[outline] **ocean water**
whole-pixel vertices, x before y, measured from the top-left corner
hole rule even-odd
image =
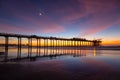
[[[3,79],[11,79],[15,80],[19,78],[19,79],[26,80],[33,80],[37,79],[44,80],[120,80],[120,50],[98,50],[94,48],[89,50],[85,48],[72,48],[66,47],[68,48],[42,48],[39,50],[40,52],[39,56],[41,56],[41,57],[37,57],[35,60],[25,59],[18,61],[5,62],[0,62],[1,63],[0,66],[1,68],[0,71],[3,73],[1,74]],[[17,56],[17,48],[12,48],[12,47],[8,49],[8,57],[9,59],[18,57]],[[21,57],[27,57],[28,55],[28,49],[26,48],[22,48],[21,55]],[[34,48],[32,50],[31,56],[34,57],[37,55],[37,50],[38,49]],[[4,52],[4,48],[0,48],[0,52]],[[0,57],[2,61],[4,59],[4,55],[3,57]],[[9,77],[4,77],[4,76],[8,76]],[[16,76],[12,75],[15,74]],[[6,69],[7,67],[7,71]],[[10,74],[11,73],[13,74]]]

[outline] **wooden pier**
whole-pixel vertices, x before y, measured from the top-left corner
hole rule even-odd
[[[76,48],[84,47],[88,47],[99,46],[101,45],[101,41],[99,40],[88,40],[84,38],[64,38],[50,37],[46,37],[34,35],[30,35],[14,34],[4,33],[0,33],[0,37],[4,37],[5,39],[5,57],[4,61],[8,61],[8,55],[9,39],[12,37],[17,38],[18,42],[17,40],[18,43],[17,44],[18,51],[17,55],[17,59],[21,59],[21,52],[22,42],[22,38],[26,38],[28,43],[27,48],[28,46],[28,58],[31,57],[33,45],[33,38],[36,39],[37,45],[36,44],[37,50],[37,56],[41,55],[40,54],[40,48],[43,47],[47,47],[45,48],[50,47],[58,47],[56,48],[61,47],[61,48],[64,47],[78,47]],[[45,45],[40,45],[43,44]]]

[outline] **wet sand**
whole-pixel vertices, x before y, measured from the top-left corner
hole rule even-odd
[[[10,62],[0,62],[0,80],[120,80],[120,50],[81,50],[83,51],[77,50],[65,50],[60,49],[59,51],[57,50],[51,50],[58,53],[59,55],[61,52],[61,50],[65,52],[62,52],[67,54],[65,55],[64,55],[53,57],[46,57],[36,58],[35,61],[26,60],[22,60],[15,62],[14,61]],[[11,50],[10,48],[9,53],[9,58],[12,54],[14,57],[17,50],[13,49]],[[28,50],[26,49],[22,51],[24,53]],[[13,54],[14,52],[14,56]]]
[[[99,62],[89,61],[89,59],[86,60],[88,60],[86,64],[85,62],[79,64],[79,63],[76,59],[72,61],[73,60],[68,59],[62,60],[58,60],[54,59],[52,60],[39,61],[27,62],[13,62],[1,63],[0,66],[0,79],[3,80],[120,80],[120,71],[116,71],[116,70],[106,65],[101,65]]]

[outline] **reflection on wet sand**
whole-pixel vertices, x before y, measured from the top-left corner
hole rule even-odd
[[[94,48],[94,56],[96,56],[96,48]]]
[[[48,57],[52,58],[53,57],[66,55],[70,55],[74,57],[86,56],[86,54],[88,50],[85,50],[88,48],[84,47],[42,47],[39,49],[35,47],[31,48],[29,48],[21,47],[21,49],[17,48],[12,48],[12,47],[8,49],[5,49],[5,54],[7,51],[7,55],[4,54],[4,55],[1,60],[2,61],[18,60],[25,59],[29,59],[36,60],[36,58],[43,57]],[[97,49],[93,48],[94,54],[92,55],[96,56],[96,50]]]
[[[37,54],[37,49],[35,48],[32,49],[32,52],[31,57],[24,59],[17,60],[13,60],[10,62],[6,62],[5,64],[2,62],[0,62],[4,64],[0,64],[0,68],[1,74],[0,72],[1,77],[0,79],[3,80],[39,80],[37,79],[42,80],[120,80],[120,76],[119,78],[120,72],[120,51],[108,51],[104,50],[100,52],[94,48],[92,49],[94,50],[88,50],[84,48],[82,48],[80,49],[67,47],[61,48],[58,47],[54,48],[48,47],[50,48],[41,48],[40,51],[41,51],[40,54]],[[16,58],[17,56],[17,48],[12,48],[8,50],[9,53],[8,58]],[[21,58],[24,57],[28,57],[28,51],[26,48],[22,48],[21,54]],[[25,63],[24,61],[25,59]],[[12,57],[13,56],[15,57]],[[8,77],[5,77],[6,76]]]
[[[18,49],[14,47],[12,47],[8,49],[8,62],[3,63],[5,62],[0,62],[0,68],[1,74],[0,72],[1,78],[3,80],[10,80],[8,79],[17,80],[59,80],[120,80],[120,76],[119,78],[120,72],[120,51],[108,50],[96,50],[96,48],[91,48],[89,51],[87,47],[42,47],[39,49],[33,47],[29,55],[28,54],[28,48],[22,47],[21,50],[21,55],[19,59],[18,56]],[[4,53],[0,55],[0,57],[1,61],[4,61]],[[0,52],[4,52],[4,48],[0,48]],[[3,60],[2,58],[3,56]],[[16,73],[17,71],[17,75]]]

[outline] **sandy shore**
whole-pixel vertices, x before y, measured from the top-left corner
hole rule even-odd
[[[59,61],[49,60],[51,61],[41,62],[23,62],[25,63],[19,62],[21,63],[17,62],[18,63],[14,62],[2,63],[0,65],[0,79],[3,80],[120,80],[120,73],[119,71],[115,71],[111,69],[108,69],[104,67],[103,66],[99,67],[95,65],[94,67],[96,66],[97,68],[93,68],[92,70],[92,68],[88,66],[87,67],[85,66],[81,66],[83,67],[76,66],[72,67],[73,64],[74,66],[74,63],[70,63],[64,64],[64,62],[63,61]]]

